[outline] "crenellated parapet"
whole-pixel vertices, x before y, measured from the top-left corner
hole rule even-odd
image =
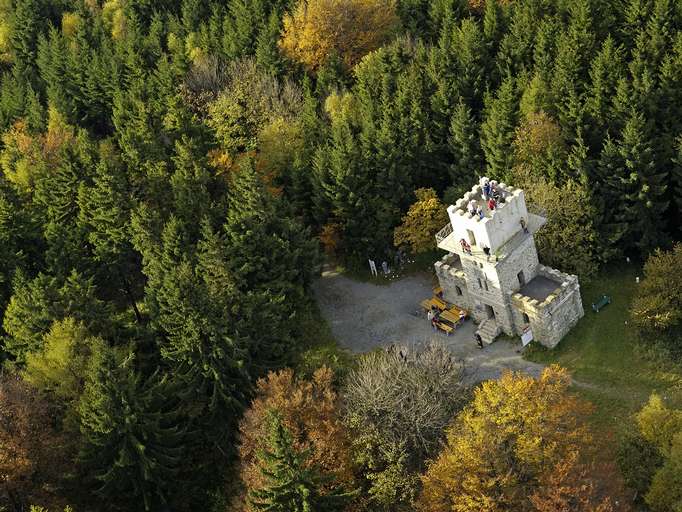
[[[557,283],[557,287],[542,300],[526,296],[519,292],[511,294],[512,304],[517,311],[526,315],[528,319],[527,323],[532,328],[535,338],[548,347],[554,347],[584,313],[581,300],[578,276],[564,273],[543,265],[538,265],[538,275],[544,277]]]

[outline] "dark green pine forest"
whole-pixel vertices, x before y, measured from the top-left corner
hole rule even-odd
[[[391,257],[395,231],[421,188],[431,188],[446,205],[484,176],[525,188],[531,201],[547,208],[552,227],[539,247],[546,262],[587,277],[616,260],[643,260],[657,248],[669,248],[680,236],[682,203],[682,3],[671,0],[380,0],[210,0],[0,0],[0,360],[3,366],[0,413],[22,419],[11,429],[0,429],[0,510],[23,511],[33,504],[57,510],[226,510],[237,491],[238,423],[255,394],[256,379],[297,362],[317,321],[311,287],[327,257],[354,268]],[[275,450],[261,455],[280,471],[288,456],[299,470],[287,485],[313,485],[318,476],[305,469],[280,424]],[[319,510],[340,510],[355,495],[346,488],[319,500]],[[265,501],[277,488],[257,495]]]

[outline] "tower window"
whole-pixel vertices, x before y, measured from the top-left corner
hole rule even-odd
[[[455,286],[457,295],[461,296],[462,295],[462,291],[460,287],[459,286]]]
[[[478,282],[479,288],[480,288],[484,287],[482,285],[481,279],[479,278],[478,278]]]
[[[488,291],[488,284],[486,279],[485,278],[483,282],[485,290]]]
[[[523,313],[523,319],[524,323],[529,324],[530,322],[529,316],[525,313]]]

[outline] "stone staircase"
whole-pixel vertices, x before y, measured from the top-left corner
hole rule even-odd
[[[494,318],[488,318],[480,323],[475,333],[480,335],[483,342],[490,345],[501,331]]]

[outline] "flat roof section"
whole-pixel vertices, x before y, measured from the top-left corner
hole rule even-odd
[[[538,275],[519,290],[519,293],[523,295],[537,300],[541,302],[545,300],[553,291],[560,287],[560,283],[543,276]]]

